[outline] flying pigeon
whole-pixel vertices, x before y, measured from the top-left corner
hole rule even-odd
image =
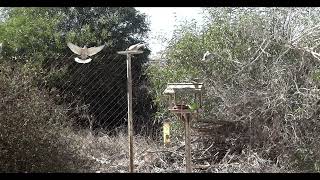
[[[129,51],[138,51],[141,47],[145,48],[145,44],[143,43],[140,43],[132,45],[128,48],[126,49]]]
[[[206,51],[206,52],[203,56],[202,60],[205,61],[210,60],[208,59],[213,59],[214,58],[214,54],[213,54],[208,51]]]
[[[75,60],[76,62],[81,63],[88,63],[93,59],[87,57],[92,56],[96,54],[101,51],[104,47],[106,45],[102,45],[97,47],[92,47],[88,48],[85,46],[82,48],[69,42],[67,45],[74,54],[80,55],[80,58],[76,57]]]

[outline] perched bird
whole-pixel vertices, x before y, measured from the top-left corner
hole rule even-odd
[[[182,82],[187,83],[191,83],[195,84],[204,83],[204,79],[200,78],[194,78],[189,77],[185,78]]]
[[[220,60],[224,58],[220,55],[216,53],[210,53],[209,51],[205,51],[207,52],[203,55],[202,61],[209,62],[207,61],[212,60],[216,59],[216,60],[220,59]],[[227,59],[226,60],[239,64],[243,65],[242,64],[242,63],[236,60],[230,59],[231,58]]]
[[[141,47],[145,48],[145,44],[143,43],[140,43],[132,45],[130,47],[125,50],[132,51],[137,51],[141,48],[143,48]]]
[[[206,51],[206,52],[203,56],[202,60],[205,61],[210,60],[208,59],[213,59],[214,58],[214,54],[213,54],[208,51]]]
[[[2,47],[3,43],[0,43],[0,55],[2,51]]]
[[[196,84],[200,83],[203,83],[204,81],[204,79],[200,78],[193,78],[192,77],[191,82]]]
[[[82,48],[69,42],[67,45],[74,54],[80,55],[80,58],[76,57],[75,60],[76,62],[81,63],[88,63],[93,59],[87,57],[92,56],[96,54],[101,51],[104,47],[106,45],[102,45],[97,47],[93,47],[87,48],[87,46],[85,46]]]

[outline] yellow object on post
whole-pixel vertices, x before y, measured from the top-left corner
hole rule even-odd
[[[170,144],[170,122],[168,121],[164,121],[163,124],[163,133],[164,145],[167,146]]]

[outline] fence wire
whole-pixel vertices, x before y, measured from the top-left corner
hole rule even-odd
[[[66,106],[65,110],[67,111],[68,118],[76,128],[88,128],[94,132],[101,132],[109,134],[116,135],[118,131],[126,132],[127,128],[128,111],[127,106],[127,71],[126,56],[120,55],[116,53],[102,53],[92,57],[92,62],[85,64],[81,64],[74,61],[75,55],[61,55],[54,57],[43,57],[42,67],[44,76],[38,77],[38,88],[49,90],[51,96],[57,104]],[[132,61],[133,103],[133,115],[134,133],[146,136],[160,137],[159,123],[155,123],[152,118],[152,114],[155,110],[152,101],[152,97],[148,94],[147,79],[143,71],[143,64],[139,55],[134,55]],[[23,59],[23,57],[18,58]]]
[[[27,147],[21,142],[4,145],[0,137],[0,147],[9,151],[0,151],[0,157],[7,157],[13,159],[23,154],[25,164],[30,164],[31,170],[24,167],[7,167],[8,171],[16,172],[22,169],[29,171],[51,171],[65,171],[59,167],[64,167],[64,163],[47,167],[42,165],[55,158],[61,155],[50,152],[57,148],[61,148],[61,153],[68,152],[68,148],[72,149],[81,146],[81,150],[76,150],[87,158],[94,160],[100,164],[106,164],[105,158],[110,162],[104,171],[113,172],[127,172],[128,166],[127,122],[128,116],[127,83],[127,67],[126,56],[115,53],[100,53],[93,57],[91,63],[83,64],[75,62],[76,55],[59,55],[43,57],[33,57],[29,55],[4,59],[0,59],[1,77],[8,76],[17,91],[8,96],[1,96],[2,100],[1,107],[8,106],[3,112],[8,113],[1,117],[5,117],[4,123],[0,123],[0,128],[7,131],[2,133],[4,142],[16,142],[17,138],[24,139],[15,133],[19,132],[34,134],[29,138],[33,148]],[[149,83],[144,71],[148,63],[143,63],[142,55],[133,55],[132,60],[132,77],[133,101],[134,161],[140,163],[145,158],[147,149],[154,149],[162,144],[162,122],[154,122],[153,114],[157,111],[150,94]],[[90,136],[77,136],[77,138],[68,137],[65,139],[54,136],[48,137],[47,144],[39,145],[40,140],[34,140],[41,136],[47,136],[46,132],[52,132],[52,121],[58,121],[65,120],[78,132],[92,132],[94,138],[90,140]],[[33,162],[31,157],[39,154],[44,156],[43,163]],[[133,170],[137,172],[145,172],[145,165]],[[95,170],[96,166],[89,167],[80,166],[86,173],[90,168]],[[35,90],[24,81],[28,81],[38,90]],[[67,132],[61,136],[72,136],[72,133]],[[46,129],[41,133],[37,127]],[[22,151],[10,152],[18,148]],[[103,134],[108,136],[99,136],[99,132]],[[39,93],[30,95],[26,93]],[[63,141],[61,146],[58,141]],[[70,158],[67,156],[60,159]],[[11,124],[15,122],[20,124]],[[27,101],[35,101],[30,103]],[[112,159],[116,159],[113,163]],[[114,165],[114,169],[110,168]],[[45,119],[50,121],[40,120]]]

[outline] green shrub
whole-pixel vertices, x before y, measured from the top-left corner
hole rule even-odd
[[[23,65],[19,64],[11,65],[0,63],[0,97],[1,101],[0,106],[0,130],[0,172],[78,172],[85,168],[86,163],[77,153],[77,149],[73,144],[72,139],[63,138],[64,130],[67,125],[66,113],[63,107],[55,105],[47,93],[39,90],[32,85],[32,80],[33,76],[24,70]]]

